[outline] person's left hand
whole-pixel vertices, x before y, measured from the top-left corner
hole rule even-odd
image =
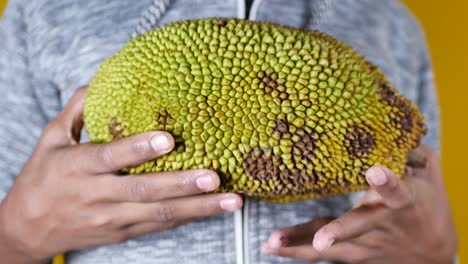
[[[362,200],[351,210],[335,220],[331,218],[321,218],[295,226],[275,231],[262,246],[262,253],[270,255],[274,255],[312,262],[323,260],[350,263],[409,263],[440,264],[451,263],[456,253],[457,245],[457,238],[443,183],[441,172],[438,160],[434,153],[426,146],[422,146],[416,150],[427,158],[426,168],[410,168],[404,179],[400,180],[387,168],[378,166],[371,167],[366,173],[366,178],[371,187]]]

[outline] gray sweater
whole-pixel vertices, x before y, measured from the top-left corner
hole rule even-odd
[[[133,36],[151,28],[179,20],[207,17],[236,17],[245,18],[244,0],[138,0],[91,1],[61,0],[10,0],[0,25],[0,200],[5,196],[31,153],[45,124],[58,113],[77,88],[88,83],[102,61],[116,52]],[[439,143],[438,105],[434,90],[433,76],[423,36],[416,20],[400,2],[389,0],[296,0],[292,1],[270,0],[255,0],[248,18],[252,20],[269,21],[300,28],[318,29],[334,36],[352,46],[381,68],[391,83],[406,96],[418,104],[427,119],[429,127],[425,142],[438,151]],[[292,260],[261,255],[260,245],[273,230],[293,225],[326,215],[339,215],[350,208],[357,195],[353,194],[318,200],[312,200],[286,204],[275,204],[247,199],[244,208],[236,213],[207,218],[169,231],[150,234],[119,244],[101,246],[82,251],[72,252],[68,255],[68,263],[142,263],[296,263]]]

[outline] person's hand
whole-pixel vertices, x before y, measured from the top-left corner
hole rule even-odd
[[[124,168],[136,165],[170,152],[175,144],[170,134],[163,132],[149,132],[104,144],[79,144],[79,137],[82,126],[82,110],[86,89],[84,88],[78,91],[65,108],[46,128],[34,152],[15,182],[14,186],[0,206],[0,253],[3,263],[37,263],[45,261],[55,255],[70,250],[75,250],[102,244],[120,242],[150,232],[166,230],[199,218],[236,210],[242,206],[242,200],[239,195],[230,193],[197,195],[217,188],[220,183],[219,175],[209,170],[196,170],[146,174],[135,176],[119,176],[118,171]]]
[[[371,188],[360,202],[351,210],[335,220],[329,217],[320,218],[306,223],[276,231],[269,238],[262,246],[262,253],[286,257],[312,262],[323,260],[351,263],[378,264],[393,263],[410,263],[439,264],[452,263],[457,247],[457,239],[452,218],[443,184],[441,172],[438,160],[434,153],[426,146],[422,146],[415,151],[427,157],[427,164],[425,168],[409,168],[406,176],[401,181],[387,168],[376,166],[369,169],[366,174],[366,178]]]

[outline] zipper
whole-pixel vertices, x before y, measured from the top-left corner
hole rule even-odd
[[[252,5],[248,15],[248,19],[251,20],[257,20],[257,15],[260,4],[263,1],[261,0],[254,0],[252,3]]]
[[[245,230],[247,227],[244,221],[245,208],[247,204],[247,199],[243,197],[243,206],[241,209],[234,212],[234,226],[235,238],[236,260],[236,264],[247,264],[244,260],[245,256]],[[237,16],[240,19],[245,19],[245,11],[246,7],[245,0],[237,0],[238,9]]]
[[[248,213],[250,204],[250,200],[246,198],[243,198],[243,206],[241,209],[234,212],[234,227],[235,237],[236,259],[236,264],[250,264],[249,253],[249,247],[250,243],[249,242],[248,225],[249,215]]]
[[[250,244],[249,237],[249,231],[248,227],[249,219],[249,213],[248,215],[250,203],[250,199],[244,198],[244,206],[242,207],[243,219],[243,240],[242,238],[243,244],[243,264],[250,264],[250,259],[249,248]]]

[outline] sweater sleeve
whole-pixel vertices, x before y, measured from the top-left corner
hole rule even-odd
[[[419,43],[419,55],[420,59],[419,76],[419,88],[420,90],[418,94],[417,103],[426,120],[427,128],[427,133],[423,141],[423,143],[431,147],[436,153],[440,153],[440,134],[441,129],[440,118],[440,109],[439,102],[435,85],[434,75],[429,53],[425,40],[424,35],[420,32]]]
[[[0,21],[0,138],[0,202],[4,198],[13,184],[15,178],[19,173],[32,152],[37,142],[42,130],[46,124],[47,120],[34,93],[32,75],[29,69],[27,37],[27,25],[25,22],[26,15],[20,0],[10,0],[8,5]]]

